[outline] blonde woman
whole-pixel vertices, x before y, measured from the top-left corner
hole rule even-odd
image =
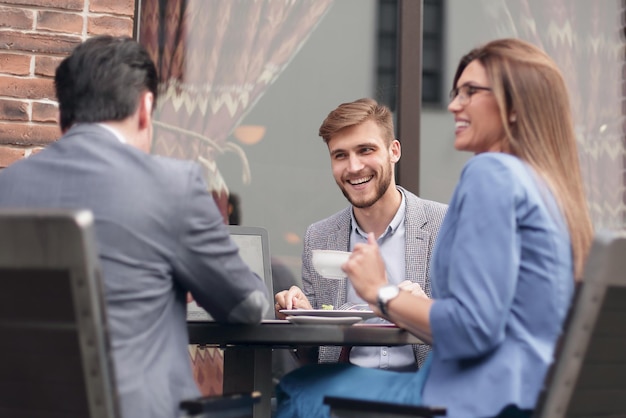
[[[383,261],[375,241],[357,245],[344,267],[357,293],[379,313],[433,345],[430,362],[417,373],[396,373],[345,366],[302,368],[284,378],[279,387],[279,417],[305,417],[329,416],[321,401],[325,395],[448,407],[448,418],[530,416],[553,355],[573,293],[575,280],[580,279],[593,233],[582,184],[568,96],[562,76],[553,61],[542,50],[518,39],[494,40],[462,57],[455,75],[449,108],[455,119],[455,149],[475,153],[464,168],[438,236],[431,263],[432,300],[416,296],[388,284]]]

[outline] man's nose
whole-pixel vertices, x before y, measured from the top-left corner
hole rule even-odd
[[[355,154],[351,154],[349,158],[349,170],[353,172],[360,171],[363,166],[361,159]]]

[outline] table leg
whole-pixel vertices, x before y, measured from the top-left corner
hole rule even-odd
[[[272,378],[272,349],[261,347],[245,347],[229,347],[224,350],[224,365],[223,390],[225,394],[230,393],[249,393],[255,391],[259,391],[262,396],[261,401],[254,408],[254,418],[271,418],[271,398],[273,389]]]

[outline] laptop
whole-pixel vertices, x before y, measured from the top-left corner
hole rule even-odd
[[[265,228],[259,227],[232,225],[228,225],[231,238],[239,248],[239,253],[244,262],[249,266],[251,270],[264,280],[270,300],[273,301],[273,286],[271,268],[271,258],[270,254],[268,233]],[[212,319],[209,314],[194,301],[187,303],[187,321],[211,321]],[[275,319],[272,302],[264,315],[264,319]]]

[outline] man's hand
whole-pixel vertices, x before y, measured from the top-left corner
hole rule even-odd
[[[280,310],[285,309],[289,310],[294,309],[313,309],[309,301],[300,288],[296,286],[292,286],[289,290],[281,291],[275,295],[275,314],[278,319],[285,319],[287,316],[279,312]]]
[[[398,284],[398,286],[401,290],[408,291],[412,294],[418,296],[428,299],[428,297],[420,285],[417,283],[412,282],[408,280],[404,280],[404,281]]]

